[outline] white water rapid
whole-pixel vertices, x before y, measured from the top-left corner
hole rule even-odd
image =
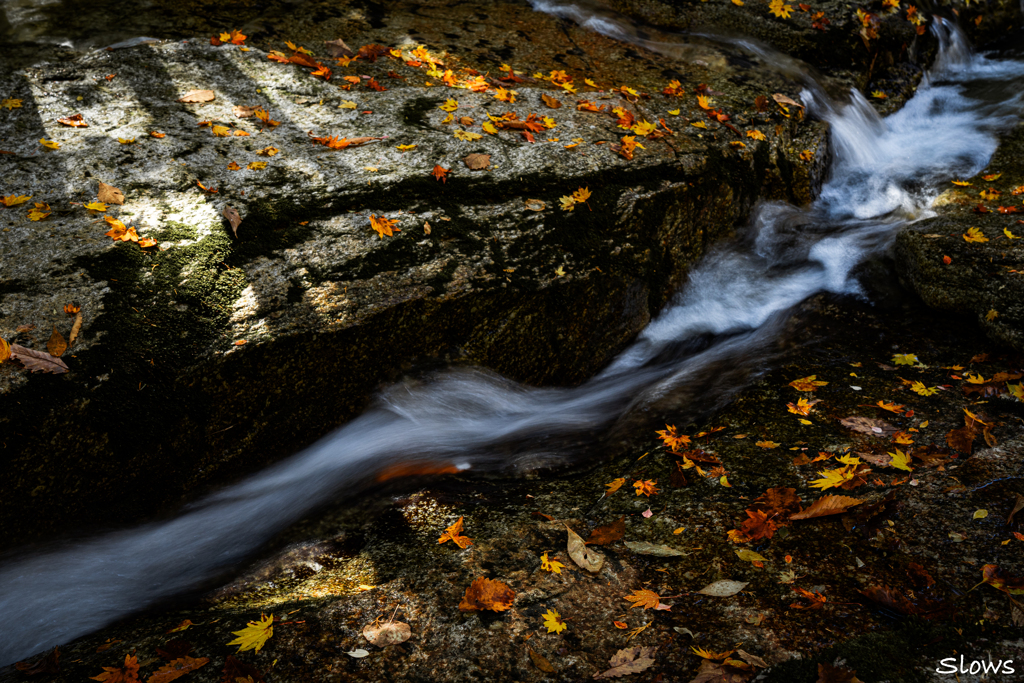
[[[483,371],[454,370],[390,388],[368,412],[294,457],[186,508],[173,519],[6,557],[0,567],[0,612],[6,625],[0,641],[0,666],[82,635],[172,595],[195,588],[253,552],[272,535],[315,508],[359,487],[392,464],[448,461],[472,468],[508,468],[554,461],[562,455],[560,441],[603,429],[628,412],[689,390],[694,404],[708,409],[708,368],[756,369],[792,307],[820,292],[858,294],[851,272],[862,260],[887,251],[898,228],[927,214],[938,183],[954,177],[968,177],[983,169],[997,146],[997,135],[1021,116],[1024,87],[1024,62],[973,56],[952,24],[938,23],[943,45],[936,67],[903,109],[883,121],[856,92],[845,106],[827,101],[800,68],[808,108],[831,124],[834,161],[819,200],[802,209],[775,202],[760,206],[741,240],[713,251],[693,272],[687,285],[613,364],[586,384],[572,389],[528,389]],[[637,42],[613,17],[572,17],[591,28]],[[537,9],[565,12],[565,5],[537,2]]]

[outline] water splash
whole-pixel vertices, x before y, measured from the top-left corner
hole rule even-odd
[[[723,403],[731,391],[763,368],[777,334],[794,305],[820,292],[855,294],[860,290],[851,274],[859,262],[888,249],[898,228],[926,213],[939,181],[981,171],[996,148],[997,134],[1018,119],[1024,87],[1024,63],[990,60],[963,51],[958,38],[947,38],[931,79],[901,111],[882,121],[857,94],[841,107],[809,90],[804,96],[832,126],[833,163],[819,200],[802,209],[779,203],[762,203],[738,243],[715,249],[693,272],[689,282],[629,349],[599,375],[576,389],[529,389],[482,370],[453,370],[393,386],[363,415],[295,457],[190,506],[174,519],[7,558],[0,570],[0,612],[12,627],[0,642],[0,664],[8,663],[94,630],[167,597],[194,588],[245,558],[275,533],[316,507],[360,486],[391,465],[446,462],[473,468],[531,467],[562,460],[579,434],[598,433],[623,415],[652,406],[670,406],[684,417]],[[609,14],[578,19],[594,30],[620,30]],[[626,31],[617,37],[635,42]]]

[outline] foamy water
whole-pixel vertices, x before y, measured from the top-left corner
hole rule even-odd
[[[482,370],[452,370],[390,388],[368,412],[299,454],[187,508],[172,520],[63,544],[43,552],[8,557],[0,570],[0,612],[8,626],[0,640],[0,664],[9,663],[88,633],[155,602],[197,586],[254,551],[272,535],[316,507],[358,488],[388,467],[403,463],[448,461],[466,468],[513,468],[558,462],[565,457],[564,438],[599,431],[625,414],[673,393],[707,408],[710,368],[740,373],[755,370],[793,307],[817,293],[858,294],[858,285],[850,274],[859,263],[889,249],[897,229],[926,214],[939,182],[981,171],[996,148],[998,134],[1021,116],[1024,62],[991,60],[972,54],[953,25],[939,24],[943,49],[929,78],[900,112],[881,120],[857,92],[843,106],[827,100],[806,69],[760,45],[761,54],[800,76],[807,107],[832,125],[833,163],[819,199],[805,209],[774,202],[760,205],[740,241],[715,249],[696,269],[672,302],[606,370],[582,386],[569,389],[524,387]],[[535,2],[535,8],[562,14],[603,33],[638,42],[630,24],[609,14],[589,15],[575,3]]]

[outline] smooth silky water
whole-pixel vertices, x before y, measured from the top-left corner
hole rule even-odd
[[[268,539],[315,508],[360,490],[378,474],[399,464],[453,463],[461,468],[514,470],[568,462],[573,437],[602,431],[630,413],[641,412],[670,395],[681,418],[723,403],[737,387],[721,379],[724,367],[740,378],[762,369],[792,308],[820,292],[861,296],[853,271],[864,260],[887,253],[900,227],[927,216],[940,182],[981,172],[997,147],[997,135],[1017,122],[1023,112],[1024,62],[973,55],[960,32],[947,21],[932,22],[942,44],[936,63],[911,100],[898,112],[883,120],[857,92],[843,105],[829,100],[810,72],[796,61],[750,40],[703,35],[748,50],[771,67],[800,81],[808,111],[831,124],[832,164],[819,198],[807,208],[764,202],[735,243],[717,247],[693,270],[685,286],[628,349],[595,378],[573,389],[524,387],[482,370],[452,369],[391,387],[361,416],[295,456],[183,509],[174,519],[6,556],[0,567],[0,611],[7,626],[0,640],[0,665],[7,664],[95,630],[164,599],[197,588],[251,556]],[[639,37],[628,21],[577,3],[534,2],[535,9],[569,17],[591,29],[662,52],[685,56],[687,39],[652,41]]]

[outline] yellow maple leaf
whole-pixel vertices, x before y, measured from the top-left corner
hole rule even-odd
[[[51,141],[44,139],[46,138],[41,138],[39,141],[41,145],[47,148],[56,150],[60,148],[59,142]]]
[[[1001,191],[997,190],[993,188],[988,188],[979,192],[980,197],[985,200],[993,200],[997,198],[1002,194]]]
[[[669,110],[668,113],[673,116],[676,116],[680,115],[681,111],[680,109],[677,109],[673,110]]]
[[[227,170],[240,170],[241,166],[235,162],[233,161],[226,166]]]
[[[859,458],[848,453],[836,458],[837,461],[846,465],[858,465],[862,463]]]
[[[906,471],[912,471],[912,470],[909,464],[910,460],[910,456],[899,449],[895,449],[895,453],[891,452],[888,453],[892,458],[890,466]]]
[[[819,472],[822,478],[812,481],[810,486],[824,490],[841,486],[854,477],[854,467],[846,467],[830,470],[824,470]]]
[[[545,116],[541,119],[546,128],[550,129],[555,128],[557,124],[555,120],[548,116]]]
[[[606,484],[607,490],[604,495],[607,497],[619,490],[624,484],[626,480],[622,477],[614,479],[611,483]]]
[[[403,152],[411,150],[416,148],[417,144],[406,144],[404,145],[396,145],[396,149]]]
[[[494,124],[489,121],[482,123],[482,129],[489,134],[494,135],[498,134],[498,129],[494,125]]]
[[[757,140],[762,141],[766,140],[766,136],[761,132],[757,130],[750,130],[746,132],[746,136],[753,139]]]
[[[565,565],[555,559],[549,560],[546,552],[541,557],[541,568],[546,571],[558,574],[561,574],[561,568]]]
[[[892,356],[893,362],[897,365],[913,365],[919,363],[918,357],[914,354],[895,354]]]
[[[379,218],[375,215],[371,215],[370,220],[371,226],[379,235],[382,240],[385,235],[389,236],[393,236],[393,231],[401,231],[393,226],[397,223],[397,219],[388,219],[383,216]]]
[[[721,653],[717,653],[709,650],[705,650],[695,646],[690,646],[694,653],[703,658],[711,660],[724,659],[734,652],[733,650]]]
[[[782,444],[769,440],[764,440],[756,442],[756,446],[766,449],[772,449],[776,448]]]
[[[1020,236],[1017,236],[1012,233],[1008,228],[1004,228],[1003,231],[1007,239],[1020,239]]]
[[[456,110],[459,106],[457,100],[448,98],[446,102],[438,107],[440,109],[447,112],[452,112]]]
[[[637,589],[631,594],[622,598],[633,603],[630,609],[641,607],[644,609],[656,608],[660,602],[660,596],[656,593],[647,589]]]
[[[5,108],[9,111],[13,109],[22,107],[23,100],[21,99],[7,98],[0,101],[0,108]]]
[[[279,153],[279,149],[272,146],[267,147],[257,151],[256,154],[262,156],[273,156]]]
[[[576,201],[573,196],[563,196],[559,198],[561,204],[561,208],[565,211],[573,211],[575,207]]]
[[[1019,401],[1024,402],[1024,383],[1020,383],[1013,385],[1008,383],[1006,386],[1009,393],[1013,396]]]
[[[952,184],[959,186],[970,186],[973,184],[972,183],[968,181],[952,180]]]
[[[0,197],[0,204],[9,207],[24,203],[30,200],[32,196],[18,196],[12,194],[4,197]]]
[[[936,387],[929,388],[920,381],[915,381],[910,386],[910,390],[922,396],[929,396],[938,393],[939,389]]]
[[[84,209],[85,208],[91,211],[105,212],[107,209],[107,205],[102,202],[94,201],[84,205]]]
[[[659,493],[660,489],[656,489],[656,480],[637,480],[633,485],[636,490],[636,496],[644,495],[649,497],[650,495]]]
[[[37,202],[32,209],[29,210],[27,216],[32,221],[39,221],[45,218],[51,214],[49,204]]]
[[[211,129],[214,136],[222,137],[230,135],[230,129],[226,126],[218,125],[214,125]]]
[[[483,136],[480,134],[465,131],[461,130],[456,130],[453,136],[460,140],[467,141],[473,141],[481,139]]]
[[[635,124],[630,130],[636,134],[646,137],[656,130],[657,126],[645,120],[641,123]]]
[[[585,203],[591,195],[589,188],[584,188],[582,187],[575,191],[572,196],[573,200],[577,203]]]
[[[973,384],[983,384],[988,381],[981,375],[973,374],[975,373],[967,373],[966,382]]]
[[[799,415],[807,416],[812,412],[814,404],[819,401],[809,401],[801,397],[796,404],[791,403],[787,403],[788,412]]]
[[[772,0],[769,6],[769,11],[775,16],[781,18],[789,18],[793,11],[793,6],[786,4],[784,4],[782,0]]]
[[[239,645],[239,652],[250,650],[254,650],[258,653],[266,642],[273,634],[273,627],[274,617],[261,614],[261,621],[249,621],[247,627],[239,631],[233,632],[233,634],[240,637],[226,644],[230,645]]]
[[[827,385],[827,381],[816,380],[816,375],[812,375],[807,377],[796,379],[789,383],[789,386],[799,391],[814,391],[819,387]]]
[[[547,633],[559,633],[567,628],[567,624],[562,619],[558,612],[554,609],[550,609],[542,615],[543,619],[543,624],[547,629]]]
[[[516,100],[516,91],[508,90],[503,87],[499,87],[496,91],[494,95],[495,98],[509,103],[514,103]]]
[[[894,436],[894,442],[901,445],[910,445],[914,443],[914,441],[911,437],[909,433],[900,431],[902,432],[897,432]]]
[[[964,240],[969,243],[983,243],[989,241],[984,235],[980,229],[976,227],[972,227],[968,229],[967,233],[962,235]]]
[[[713,100],[708,97],[704,95],[698,95],[697,99],[699,107],[706,110],[710,109],[713,104]]]
[[[342,100],[341,104],[338,105],[338,108],[349,109],[356,109],[357,105],[356,102],[347,100]]]
[[[266,168],[269,162],[259,162],[255,161],[250,163],[246,166],[250,170],[261,170]]]
[[[888,98],[888,94],[878,90],[874,90],[871,94],[873,98],[880,99],[884,99]]]
[[[990,309],[985,316],[986,320],[991,321],[998,317],[999,313],[994,309]]]
[[[707,124],[703,121],[698,121],[690,123],[691,126],[703,129],[707,129]]]
[[[589,78],[584,78],[584,82],[586,85],[595,88],[599,88],[593,80]]]
[[[136,141],[134,137],[130,138],[120,138],[119,136],[118,141],[121,144],[132,144]]]
[[[441,122],[443,124],[449,124],[453,122],[454,120],[454,115],[453,113],[449,113]]]

